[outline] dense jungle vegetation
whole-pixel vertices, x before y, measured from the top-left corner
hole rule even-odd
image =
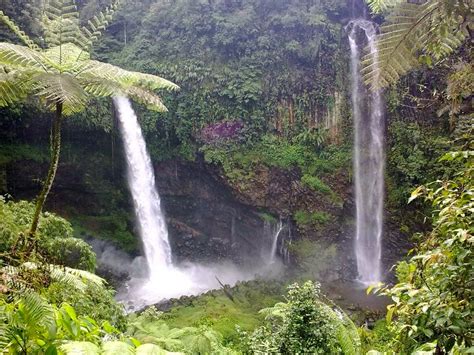
[[[473,267],[474,157],[472,96],[474,79],[472,59],[472,3],[467,0],[371,0],[350,2],[343,0],[110,0],[1,0],[0,13],[0,350],[6,354],[467,354],[474,352],[474,274]],[[124,163],[111,96],[127,95],[134,103],[154,166],[176,168],[164,178],[178,177],[178,164],[200,178],[203,171],[224,186],[237,205],[256,210],[262,221],[275,224],[283,215],[294,228],[294,238],[285,246],[289,256],[285,271],[278,279],[257,278],[195,296],[183,296],[127,314],[124,305],[115,299],[117,289],[125,280],[102,268],[93,247],[97,239],[133,258],[143,252],[137,238],[130,198],[124,182]],[[365,55],[361,67],[368,90],[383,90],[386,108],[386,218],[387,239],[398,241],[385,247],[393,260],[386,282],[367,289],[389,305],[375,311],[327,292],[335,278],[333,268],[341,274],[352,268],[343,233],[353,227],[352,118],[350,100],[349,47],[345,25],[364,13],[381,27],[376,41],[380,56]],[[195,240],[203,234],[192,221],[184,227],[170,210],[168,224],[187,229]],[[178,186],[173,196],[201,194]]]

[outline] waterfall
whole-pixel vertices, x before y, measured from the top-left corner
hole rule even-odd
[[[133,201],[137,222],[139,234],[143,244],[147,273],[145,278],[142,271],[144,267],[142,257],[138,257],[128,264],[124,261],[125,266],[130,272],[130,279],[119,292],[117,296],[118,300],[124,302],[128,311],[134,311],[166,299],[201,293],[207,290],[221,287],[216,278],[227,284],[234,285],[237,281],[253,279],[255,275],[253,270],[249,270],[229,264],[216,264],[202,265],[194,263],[186,263],[179,265],[173,265],[171,251],[166,223],[161,207],[160,198],[155,185],[155,179],[151,160],[148,154],[144,138],[136,116],[129,100],[124,97],[115,97],[114,102],[117,109],[121,135],[123,140],[127,166],[127,178]],[[231,227],[233,235],[235,227],[233,222]]]
[[[166,223],[160,204],[160,198],[155,185],[155,178],[151,162],[139,123],[129,100],[124,97],[117,97],[113,99],[117,108],[120,131],[123,139],[127,165],[127,180],[132,196],[140,237],[143,243],[147,266],[150,280],[156,279],[159,273],[163,272],[172,265],[170,248]]]
[[[368,94],[364,86],[359,72],[360,48],[366,44],[373,55],[377,56],[377,50],[375,44],[376,29],[374,24],[366,20],[360,19],[352,21],[349,25],[350,31],[349,38],[351,54],[352,99],[354,127],[354,165],[356,208],[356,229],[355,252],[357,261],[358,279],[365,284],[372,284],[381,281],[381,244],[383,220],[384,174],[384,143],[382,99],[380,90]],[[363,34],[363,40],[358,36]]]
[[[269,221],[264,219],[264,240],[267,240],[270,247],[265,246],[261,254],[265,262],[265,264],[270,265],[276,262],[278,257],[278,247],[280,238],[279,237],[281,233],[284,228],[284,225],[281,219],[277,222]]]

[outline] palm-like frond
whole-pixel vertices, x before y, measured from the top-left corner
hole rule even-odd
[[[114,0],[108,8],[91,19],[87,27],[81,30],[75,0],[48,0],[45,4],[43,23],[45,28],[47,49],[43,50],[37,46],[6,16],[0,12],[0,19],[7,23],[12,30],[19,35],[28,47],[5,43],[0,43],[0,95],[0,107],[23,99],[29,94],[35,94],[49,109],[56,109],[61,104],[62,114],[67,115],[82,111],[91,97],[106,97],[126,95],[156,111],[167,111],[155,90],[177,90],[178,86],[158,76],[125,70],[115,66],[90,59],[90,47],[109,23],[119,6],[120,0]]]
[[[49,277],[54,281],[68,285],[69,287],[78,289],[84,291],[88,286],[88,284],[95,284],[99,286],[104,285],[105,280],[94,274],[87,271],[54,265],[42,265],[32,262],[27,262],[17,267],[11,266],[6,266],[0,269],[0,275],[8,288],[21,292],[28,292],[31,287],[21,281],[21,275],[32,270],[38,270],[40,267],[49,273]]]
[[[72,355],[97,355],[101,353],[99,347],[93,343],[85,341],[70,341],[61,345],[60,348],[65,354]]]
[[[38,50],[39,48],[30,38],[25,32],[20,29],[18,25],[16,25],[14,21],[13,21],[5,14],[0,9],[0,21],[1,21],[10,28],[11,31],[16,34],[21,41],[26,44],[29,48],[34,50]]]
[[[379,13],[387,11],[389,9],[394,7],[400,3],[405,2],[407,1],[405,0],[366,0],[367,3],[369,7],[373,13]]]
[[[362,63],[363,67],[362,72],[366,83],[373,89],[383,88],[396,82],[403,75],[420,64],[419,55],[423,54],[430,58],[439,59],[453,52],[464,40],[465,34],[459,30],[459,24],[455,19],[455,12],[449,13],[446,7],[446,0],[429,0],[423,4],[401,3],[397,4],[387,19],[388,23],[381,27],[381,34],[377,37],[375,45],[377,50],[371,51],[363,57]]]
[[[125,92],[126,96],[137,102],[138,102],[146,106],[148,109],[153,110],[160,112],[166,112],[167,110],[166,106],[162,103],[161,98],[150,90],[144,89],[138,86],[133,86],[126,88]]]
[[[4,107],[25,99],[28,93],[28,89],[25,84],[27,80],[28,76],[23,73],[19,73],[11,70],[8,74],[0,69],[0,107]]]
[[[74,0],[49,0],[45,2],[43,20],[43,26],[45,30],[45,40],[48,47],[60,46],[65,43],[73,43],[81,47],[81,41],[77,40],[79,39],[78,33],[80,33],[79,20],[79,14]]]
[[[89,46],[99,38],[105,30],[109,23],[112,19],[115,13],[118,9],[120,4],[120,0],[114,0],[111,5],[88,21],[88,26],[83,27],[82,30],[81,35],[84,39],[84,43]]]
[[[30,70],[34,69],[40,71],[47,72],[50,63],[47,58],[40,52],[36,50],[31,49],[27,47],[13,44],[9,43],[0,43],[0,66],[3,66],[11,68],[26,68]]]
[[[102,354],[105,355],[113,355],[117,354],[126,355],[131,355],[135,354],[135,350],[133,346],[127,343],[120,341],[109,341],[102,344]]]
[[[85,107],[88,98],[87,94],[77,80],[71,75],[66,73],[62,74],[56,74],[44,73],[34,77],[35,82],[34,87],[37,92],[37,96],[43,99],[45,106],[53,110],[55,109],[57,104],[62,104],[63,114],[68,115],[82,111]]]
[[[30,327],[40,326],[39,325],[47,327],[53,325],[55,321],[54,316],[54,311],[50,304],[48,303],[35,292],[26,292],[22,297],[18,305],[18,315],[20,318],[23,325]]]

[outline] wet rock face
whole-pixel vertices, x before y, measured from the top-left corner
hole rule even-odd
[[[258,260],[260,256],[260,250],[266,246],[262,244],[263,222],[257,209],[239,202],[233,197],[229,188],[213,177],[202,163],[167,161],[155,165],[155,172],[157,187],[162,198],[163,207],[167,218],[172,247],[178,260],[209,261],[217,261],[223,259],[229,259],[239,262],[246,262]]]

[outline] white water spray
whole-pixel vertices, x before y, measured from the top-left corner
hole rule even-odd
[[[381,245],[383,221],[384,174],[384,146],[383,142],[384,136],[381,92],[378,90],[372,93],[368,94],[362,83],[359,71],[360,53],[360,45],[357,41],[357,33],[364,34],[369,48],[373,56],[377,57],[377,49],[375,45],[376,28],[372,22],[362,19],[352,21],[348,26],[352,26],[349,37],[351,56],[352,96],[353,116],[355,129],[354,156],[355,189],[356,205],[356,232],[355,251],[356,255],[359,281],[365,284],[373,284],[381,281]]]

